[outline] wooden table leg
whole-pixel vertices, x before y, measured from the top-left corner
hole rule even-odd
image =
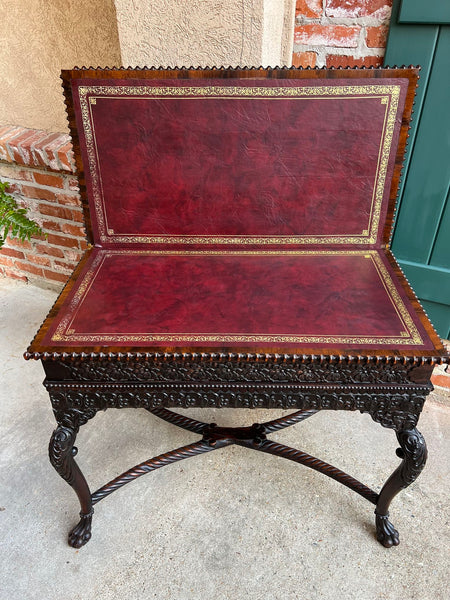
[[[78,429],[65,426],[59,425],[53,434],[50,441],[49,450],[50,462],[62,478],[72,486],[79,498],[81,509],[79,523],[69,532],[69,545],[76,548],[79,548],[88,542],[91,537],[91,526],[93,511],[91,495],[89,487],[83,474],[74,459],[74,457],[77,453],[77,449],[74,445]]]
[[[393,498],[403,489],[407,487],[416,480],[423,469],[425,465],[427,457],[427,450],[424,438],[420,432],[415,428],[407,430],[403,430],[396,432],[400,447],[396,452],[399,457],[403,459],[399,466],[388,479],[380,492],[375,512],[376,516],[376,523],[377,539],[383,546],[388,547],[399,544],[399,535],[397,531],[389,520],[389,514],[388,509]]]

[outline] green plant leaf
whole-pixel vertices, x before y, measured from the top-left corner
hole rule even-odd
[[[4,244],[8,235],[12,237],[17,237],[21,240],[30,240],[31,236],[44,234],[41,227],[34,221],[26,216],[26,209],[19,207],[15,199],[5,191],[9,188],[8,182],[0,182],[0,247]]]

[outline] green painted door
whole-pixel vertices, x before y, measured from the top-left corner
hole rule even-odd
[[[421,65],[422,69],[414,110],[408,148],[399,195],[397,216],[392,244],[392,250],[440,336],[448,339],[450,335],[450,100],[450,2],[441,0],[394,0],[390,29],[384,65]]]

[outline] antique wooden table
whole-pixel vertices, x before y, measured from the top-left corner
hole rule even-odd
[[[81,506],[81,520],[69,535],[69,544],[78,548],[90,540],[93,505],[131,480],[167,464],[233,444],[302,463],[346,485],[375,505],[377,539],[386,547],[398,544],[398,534],[387,517],[391,498],[417,478],[426,461],[426,445],[416,426],[426,395],[431,391],[430,377],[434,364],[447,360],[445,350],[389,250],[395,202],[418,74],[415,68],[359,70],[239,69],[112,70],[75,69],[62,74],[85,217],[89,247],[24,357],[42,360],[57,425],[50,442],[50,459],[57,472],[76,490]],[[378,493],[322,460],[267,439],[270,433],[306,419],[321,410],[361,411],[397,434],[401,463]],[[201,436],[200,440],[145,461],[92,493],[75,459],[77,431],[100,410],[127,407],[145,408],[154,415]],[[181,416],[169,407],[294,408],[293,414],[250,427],[226,428]]]

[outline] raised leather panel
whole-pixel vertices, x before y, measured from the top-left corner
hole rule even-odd
[[[384,78],[380,80],[357,79],[313,80],[242,80],[210,79],[197,81],[175,80],[74,80],[72,84],[77,121],[96,243],[105,246],[113,244],[336,244],[345,245],[374,244],[380,240],[385,219],[398,135],[408,79]]]
[[[314,351],[314,347],[376,348],[433,349],[432,344],[382,253],[375,250],[344,250],[319,248],[314,250],[268,251],[181,251],[95,250],[76,284],[43,340],[43,345],[68,347],[109,345],[129,347],[233,347],[265,346]]]

